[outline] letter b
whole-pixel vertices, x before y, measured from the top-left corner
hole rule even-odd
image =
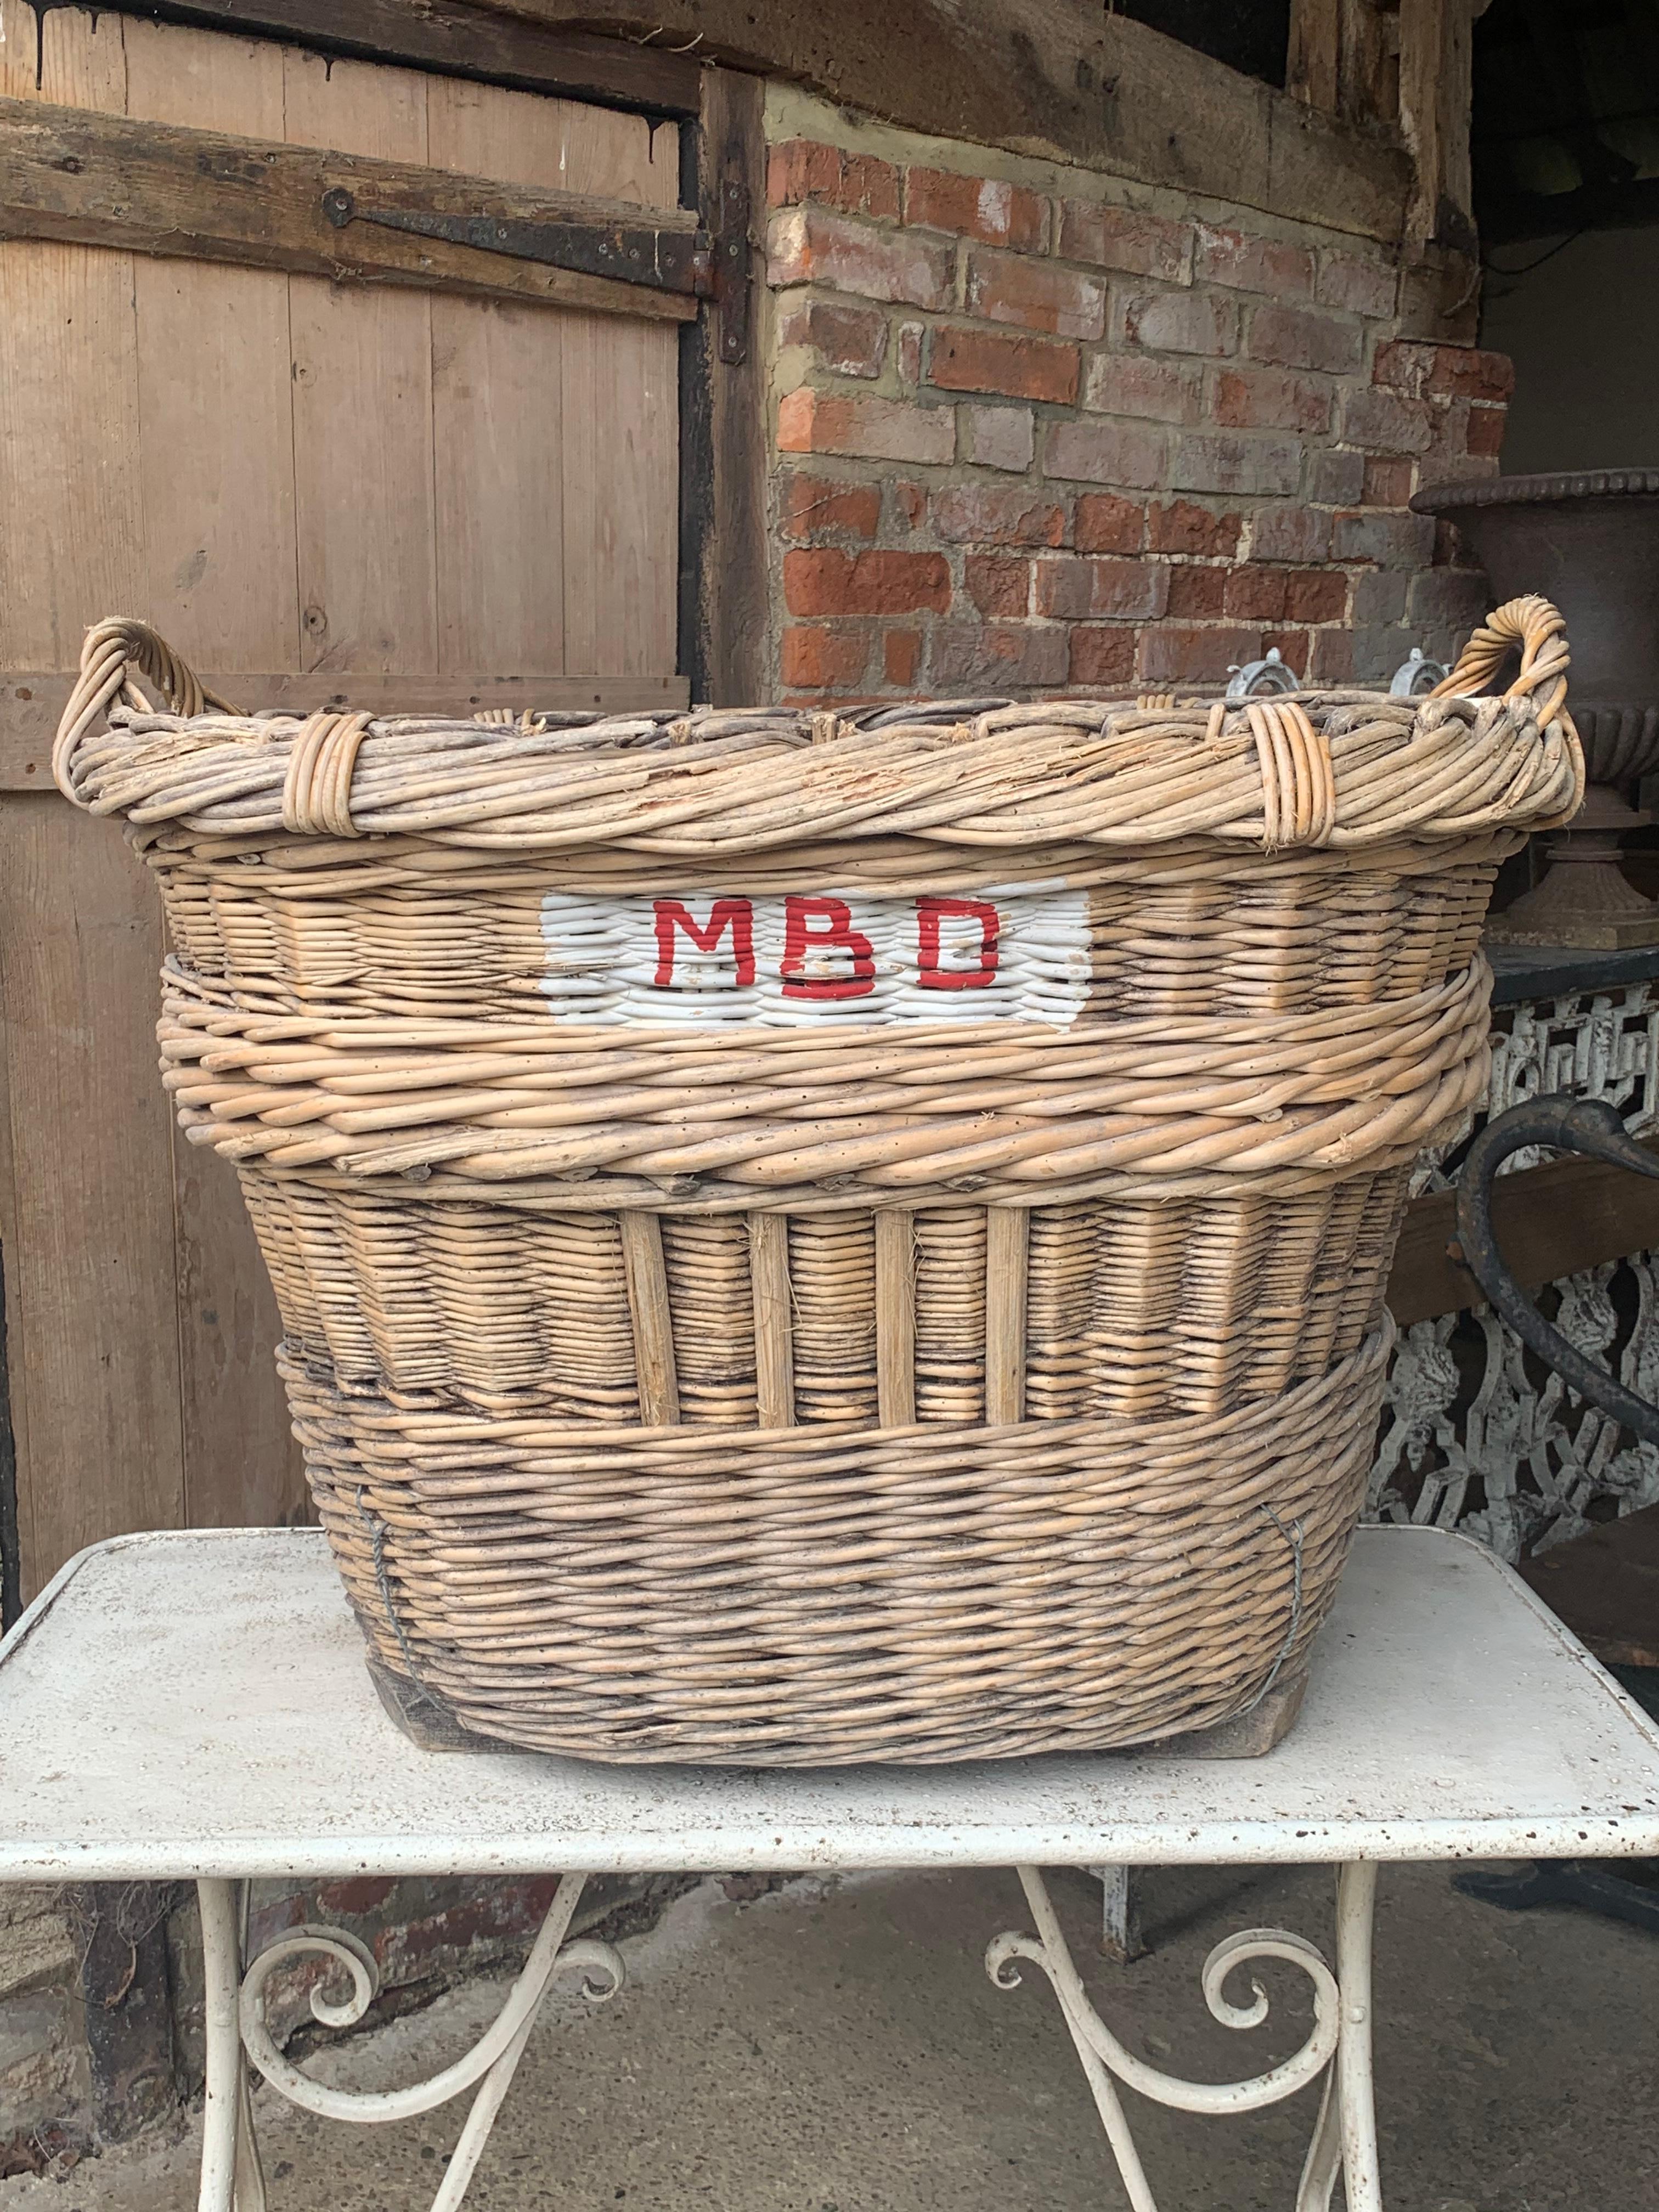
[[[869,994],[874,988],[874,949],[869,938],[852,927],[851,910],[845,901],[833,897],[790,895],[785,901],[785,945],[781,967],[783,997],[796,1000],[824,1000],[849,999]],[[830,973],[823,956],[832,951],[847,956],[838,973]]]

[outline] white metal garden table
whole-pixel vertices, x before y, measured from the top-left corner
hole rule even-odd
[[[622,1960],[605,1944],[565,1940],[585,1877],[599,1872],[1018,1867],[1034,1927],[994,1938],[986,1964],[1004,1988],[1030,1964],[1053,1984],[1136,2212],[1155,2212],[1117,2085],[1193,2112],[1245,2112],[1324,2081],[1296,2212],[1324,2212],[1341,2172],[1350,2212],[1382,2212],[1371,2083],[1370,1928],[1378,1861],[1614,1856],[1659,1852],[1659,1732],[1506,1568],[1474,1544],[1440,1531],[1362,1529],[1297,1729],[1265,1759],[1229,1762],[1112,1754],[951,1767],[796,1771],[605,1767],[515,1753],[437,1755],[416,1750],[381,1712],[321,1534],[311,1530],[171,1533],[115,1540],[72,1561],[0,1645],[0,1881],[196,1880],[200,1888],[207,1986],[207,2087],[201,2212],[260,2212],[264,2201],[246,2086],[250,2058],[278,2092],[317,2113],[362,2123],[405,2117],[477,2091],[433,2212],[459,2205],[553,1975],[575,1969],[597,1996],[620,1985]],[[261,1993],[273,1967],[301,1953],[331,1956],[342,1977],[312,2003],[325,2025],[360,2020],[374,1994],[373,1960],[345,1932],[300,1929],[245,1961],[239,1886],[252,1878],[546,1872],[564,1876],[530,1957],[495,2024],[470,2055],[419,2087],[376,2095],[327,2088],[293,2067],[268,2035]],[[1266,1999],[1230,2002],[1223,1987],[1234,1969],[1267,1957],[1291,1961],[1311,1981],[1316,2025],[1295,2056],[1245,2083],[1185,2082],[1154,2069],[1110,2033],[1085,1994],[1046,1893],[1042,1867],[1115,1864],[1334,1863],[1339,1871],[1335,1970],[1308,1941],[1283,1930],[1244,1930],[1210,1954],[1203,1989],[1214,2016],[1243,2029],[1265,2017]]]

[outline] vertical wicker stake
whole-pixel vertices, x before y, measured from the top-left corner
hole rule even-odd
[[[757,1419],[763,1430],[795,1425],[793,1323],[788,1265],[787,1216],[780,1212],[754,1212],[747,1216],[750,1243],[750,1273],[757,1359]]]
[[[990,1207],[987,1218],[986,1337],[986,1420],[991,1425],[1018,1423],[1024,1418],[1025,1365],[1030,1213],[1026,1208]]]
[[[875,1301],[878,1419],[884,1427],[908,1425],[915,1421],[915,1297],[914,1225],[908,1210],[884,1209],[875,1212]]]
[[[648,1426],[678,1425],[680,1412],[669,1293],[659,1218],[655,1213],[625,1211],[619,1214],[624,1263],[634,1333],[641,1419]]]

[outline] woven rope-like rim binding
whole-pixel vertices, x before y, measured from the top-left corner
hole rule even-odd
[[[1294,700],[1266,698],[1246,703],[1246,715],[1256,740],[1263,785],[1264,849],[1272,852],[1288,845],[1322,847],[1329,844],[1335,824],[1336,799],[1331,751],[1324,731],[1314,728],[1304,707]],[[1212,726],[1218,721],[1212,708]]]
[[[1395,702],[1357,691],[1243,702],[1040,702],[989,708],[963,702],[958,721],[926,707],[856,721],[832,713],[700,711],[688,717],[533,717],[515,726],[337,715],[238,720],[214,697],[143,624],[106,623],[94,630],[54,747],[54,775],[64,793],[93,811],[235,836],[316,830],[338,836],[402,836],[500,852],[617,848],[665,856],[730,856],[806,842],[911,836],[987,851],[1071,841],[1140,848],[1200,836],[1275,849],[1358,847],[1399,838],[1466,836],[1492,827],[1542,828],[1569,817],[1583,798],[1583,755],[1563,710],[1567,653],[1561,617],[1545,600],[1511,601],[1476,633],[1451,680],[1431,701]],[[1468,696],[1518,643],[1521,672],[1500,699]],[[133,672],[152,673],[178,708],[178,721],[149,712]],[[96,738],[94,726],[123,697],[129,722]]]
[[[331,836],[343,838],[361,836],[350,811],[350,789],[357,756],[373,719],[368,714],[320,711],[307,718],[293,740],[285,777],[282,805],[283,829],[292,834]]]

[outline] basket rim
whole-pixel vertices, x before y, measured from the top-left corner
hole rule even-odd
[[[1232,701],[1180,690],[1122,697],[913,702],[860,716],[780,706],[625,715],[527,717],[516,725],[325,709],[303,718],[245,715],[209,689],[149,625],[116,617],[90,630],[53,751],[54,780],[76,804],[144,827],[169,822],[216,837],[408,838],[498,851],[623,847],[676,859],[910,837],[994,854],[1070,842],[1133,848],[1200,839],[1273,851],[1465,836],[1473,829],[1549,827],[1570,817],[1583,799],[1583,758],[1565,707],[1569,657],[1562,616],[1535,596],[1497,609],[1434,695],[1409,701],[1359,686]],[[1518,649],[1520,671],[1499,696],[1475,696]],[[155,711],[139,678],[161,690],[173,711]]]

